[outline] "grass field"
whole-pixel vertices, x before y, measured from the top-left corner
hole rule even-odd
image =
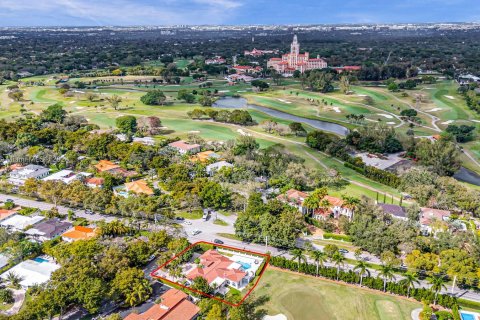
[[[413,309],[420,308],[421,304],[404,299],[327,281],[280,271],[268,268],[261,279],[258,286],[254,291],[256,297],[268,296],[270,300],[260,307],[266,310],[269,315],[283,314],[290,320],[408,320],[412,319],[410,315]]]

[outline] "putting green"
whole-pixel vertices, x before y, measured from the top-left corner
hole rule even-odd
[[[282,313],[290,320],[407,320],[411,320],[411,310],[421,307],[421,304],[397,297],[323,280],[268,268],[261,279],[258,286],[254,291],[256,297],[268,296],[269,300],[258,308],[266,310],[271,315]]]

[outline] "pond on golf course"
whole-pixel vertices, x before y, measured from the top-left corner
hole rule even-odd
[[[338,124],[325,121],[310,119],[294,115],[273,109],[253,104],[248,104],[246,99],[242,98],[225,97],[216,101],[213,106],[218,108],[237,109],[247,108],[256,110],[274,117],[286,120],[303,123],[308,125],[316,129],[322,130],[343,136],[347,135],[350,130],[345,127]]]

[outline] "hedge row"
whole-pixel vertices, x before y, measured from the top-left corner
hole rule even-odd
[[[316,264],[300,263],[300,269],[297,262],[282,257],[276,256],[271,258],[270,263],[272,266],[297,272],[299,271],[304,274],[316,276]],[[418,301],[425,301],[432,303],[435,297],[435,293],[425,288],[415,288],[410,290],[410,297],[415,299]],[[381,291],[383,291],[384,283],[383,279],[367,276],[363,277],[362,285],[369,288]],[[360,281],[360,276],[356,273],[350,270],[346,272],[341,270],[338,274],[338,280],[347,283],[358,284]],[[408,288],[403,284],[395,282],[387,282],[386,291],[398,295],[407,296]],[[437,303],[445,308],[452,309],[454,306],[458,306],[457,298],[448,295],[438,294]],[[328,279],[337,280],[337,269],[333,267],[320,267],[318,276],[320,276]]]
[[[397,188],[400,183],[400,178],[394,174],[387,171],[376,168],[372,166],[359,167],[355,165],[348,162],[344,162],[344,166],[348,168],[352,169],[370,179],[392,187]]]
[[[352,242],[352,240],[350,236],[346,235],[330,233],[324,233],[323,236],[324,239],[330,239],[342,241],[347,242]]]

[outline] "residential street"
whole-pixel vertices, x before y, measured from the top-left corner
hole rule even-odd
[[[236,218],[236,215],[225,216],[218,213],[218,218],[228,223],[228,227],[214,224],[215,214],[206,221],[202,219],[192,220],[186,220],[187,222],[182,224],[184,228],[179,233],[188,238],[190,242],[204,241],[213,242],[214,239],[220,239],[227,245],[249,250],[265,253],[268,252],[274,256],[283,256],[290,258],[291,256],[288,251],[278,249],[274,247],[244,242],[223,237],[217,234],[222,233],[235,234],[233,224]],[[0,194],[0,201],[4,201],[11,198],[18,205],[29,207],[35,207],[46,211],[54,206],[48,203],[8,195]],[[461,298],[480,302],[480,293],[469,290],[463,290],[455,287],[453,291],[454,295]],[[94,214],[93,215],[85,214],[84,210],[74,210],[77,217],[83,217],[93,221],[97,221],[101,220],[110,221],[117,219],[116,217],[108,215]],[[380,260],[373,255],[363,254],[363,257],[367,257],[369,263],[380,264]],[[155,269],[156,264],[153,260],[145,269],[145,273],[149,273]],[[58,206],[59,213],[67,214],[69,208],[62,206]],[[349,264],[345,264],[343,270],[353,270],[354,265]],[[344,255],[349,259],[355,259],[353,252],[349,252]],[[430,284],[426,281],[421,281],[420,286],[429,288]],[[378,271],[372,269],[370,273],[374,276],[378,276]],[[323,249],[323,245],[311,244],[318,249]],[[443,293],[452,293],[450,286],[447,290],[442,290]],[[199,234],[193,235],[194,230],[202,231]],[[299,239],[297,245],[302,246],[302,240]],[[402,277],[397,275],[396,281],[400,281]],[[334,266],[330,263],[326,263],[327,266]]]

